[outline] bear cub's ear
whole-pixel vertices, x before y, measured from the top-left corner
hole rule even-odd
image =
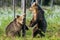
[[[37,3],[35,2],[31,5],[33,6],[37,6]]]
[[[21,16],[17,15],[17,19],[18,18]]]

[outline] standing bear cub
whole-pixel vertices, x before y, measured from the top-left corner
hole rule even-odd
[[[16,35],[20,36],[20,32],[23,28],[22,29],[23,25],[24,15],[19,16],[18,14],[17,17],[18,18],[16,18],[7,26],[6,31],[6,35],[12,37],[16,36]],[[25,30],[28,30],[28,28],[25,24],[24,28],[25,26]]]
[[[40,6],[35,2],[31,5],[30,10],[31,12],[32,10],[33,17],[31,21],[30,20],[30,25],[28,26],[32,27],[35,26],[35,28],[33,30],[33,37],[35,37],[38,33],[41,37],[45,36],[46,29],[47,27],[47,23],[44,16],[44,12]]]

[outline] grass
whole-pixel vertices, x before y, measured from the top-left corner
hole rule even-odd
[[[30,31],[29,29],[26,33],[26,37],[25,38],[19,37],[13,38],[13,39],[9,37],[6,37],[5,33],[5,29],[8,24],[14,19],[12,8],[4,9],[6,8],[0,8],[0,40],[60,40],[60,6],[54,6],[51,10],[51,8],[46,9],[48,10],[44,10],[45,12],[45,16],[47,23],[47,27],[46,36],[42,38],[37,38],[39,37],[33,38],[32,37],[32,30],[34,29],[29,27]],[[31,13],[28,9],[27,11],[26,23],[28,26],[30,21],[32,17],[32,15]],[[22,10],[19,9],[21,8],[16,8],[16,15],[19,14],[19,16]],[[46,8],[47,8],[47,7],[46,6]]]

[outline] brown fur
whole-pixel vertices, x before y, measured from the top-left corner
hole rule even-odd
[[[46,32],[47,23],[46,23],[45,17],[44,17],[44,12],[41,7],[35,1],[31,6],[30,8],[30,11],[32,11],[33,14],[33,17],[32,20],[30,21],[30,25],[32,27],[35,26],[37,24],[37,26],[33,29],[33,37],[35,37],[37,34],[40,34],[41,36],[44,36],[44,34],[42,32],[44,32],[45,33]],[[35,31],[34,30],[35,30]],[[42,32],[41,31],[42,31]]]
[[[23,22],[24,16],[23,15],[21,16],[17,16],[17,18],[16,18],[7,26],[6,31],[6,35],[8,36],[12,36],[12,37],[17,35],[20,36],[20,31],[21,31],[23,26]],[[27,29],[28,30],[27,26],[25,24],[25,26]]]

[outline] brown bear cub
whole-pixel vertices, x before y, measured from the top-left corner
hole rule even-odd
[[[17,17],[18,18],[16,18],[7,26],[6,31],[6,35],[12,37],[16,36],[16,35],[20,36],[20,33],[22,29],[23,25],[23,23],[24,15],[19,16],[18,14]],[[28,30],[28,28],[25,24],[25,30]]]
[[[33,27],[34,26],[36,27],[33,29],[33,37],[34,37],[38,34],[42,37],[45,36],[46,28],[47,28],[47,23],[46,23],[45,17],[44,17],[44,12],[41,7],[36,2],[33,3],[30,8],[30,11],[32,11],[33,14],[33,17],[32,20],[30,21],[30,25],[29,26]],[[37,24],[37,25],[36,25]],[[36,26],[35,25],[36,25]]]

